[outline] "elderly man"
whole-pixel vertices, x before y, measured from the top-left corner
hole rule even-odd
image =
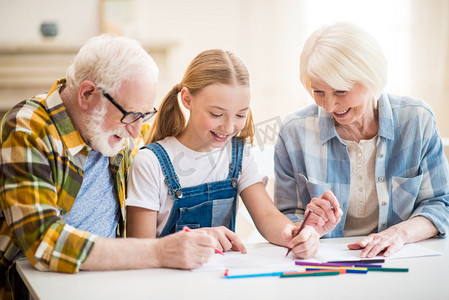
[[[144,122],[151,118],[157,111],[153,106],[156,95],[158,69],[152,59],[139,43],[131,39],[104,35],[90,39],[80,50],[66,74],[66,78],[56,82],[48,93],[24,101],[18,104],[7,113],[1,123],[0,152],[1,161],[0,184],[0,271],[2,281],[13,285],[14,261],[23,254],[37,269],[71,273],[75,273],[79,270],[104,270],[160,267],[193,268],[205,262],[213,253],[216,242],[203,232],[180,232],[162,239],[121,239],[115,238],[124,235],[125,214],[124,205],[127,171],[132,158],[131,154]]]

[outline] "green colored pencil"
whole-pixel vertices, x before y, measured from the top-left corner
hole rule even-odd
[[[338,275],[342,273],[338,271],[330,271],[328,272],[310,272],[292,273],[288,274],[288,273],[279,275],[282,278],[295,277],[299,277],[316,276],[323,276],[334,275]]]
[[[407,272],[410,270],[407,268],[392,268],[374,267],[367,267],[367,270],[370,271],[374,271],[391,272]]]

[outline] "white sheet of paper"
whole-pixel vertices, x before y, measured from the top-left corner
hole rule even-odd
[[[268,243],[262,243],[258,244],[254,244],[247,248],[247,254],[242,254],[239,252],[224,252],[225,255],[215,254],[211,257],[209,261],[200,268],[193,271],[224,271],[227,269],[237,270],[238,268],[239,273],[246,271],[255,271],[256,268],[259,273],[262,270],[266,270],[270,272],[279,271],[295,271],[297,268],[294,263],[295,260],[293,255],[285,256],[287,249],[283,247],[278,247]]]
[[[283,247],[279,247],[268,243],[262,243],[260,244],[254,244],[248,247],[248,254],[242,254],[239,252],[225,252],[224,256],[218,254],[214,254],[207,263],[194,271],[216,271],[223,272],[228,269],[238,273],[289,271],[299,270],[301,267],[295,266],[294,261],[297,260],[291,253],[288,257],[285,257],[287,249]],[[346,242],[338,243],[325,243],[321,242],[318,254],[312,259],[306,260],[312,262],[324,262],[336,260],[359,260],[361,250],[348,250]],[[388,257],[380,256],[376,258],[393,259],[408,258],[430,256],[442,255],[441,253],[417,244],[406,244],[396,253]]]
[[[322,262],[332,261],[339,260],[360,260],[360,255],[362,250],[349,250],[347,247],[347,243],[321,243],[320,248],[318,254],[314,258]],[[441,253],[417,244],[406,244],[397,252],[390,256],[386,257],[381,256],[373,257],[372,259],[382,258],[387,260],[391,259],[410,258],[417,257],[441,255]]]

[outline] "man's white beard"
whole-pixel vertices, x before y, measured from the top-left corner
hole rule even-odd
[[[130,137],[129,133],[124,127],[117,129],[112,130],[105,132],[102,128],[104,121],[106,117],[106,106],[105,104],[100,107],[93,110],[91,114],[83,119],[86,124],[87,136],[90,140],[90,147],[99,152],[105,156],[110,157],[115,155],[119,153],[123,146],[123,143],[116,143],[113,148],[110,145],[108,140],[112,135],[116,135],[125,139]]]

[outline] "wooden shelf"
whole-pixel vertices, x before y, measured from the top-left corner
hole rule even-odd
[[[54,40],[49,40],[41,43],[18,44],[4,45],[0,46],[0,112],[4,112],[17,103],[29,97],[46,92],[53,84],[59,78],[65,77],[66,71],[81,46],[82,45],[73,45]],[[169,62],[171,51],[175,48],[177,44],[173,42],[164,42],[162,43],[148,43],[143,45],[153,58],[157,64],[160,70],[159,82],[163,84],[171,80],[171,75]]]

